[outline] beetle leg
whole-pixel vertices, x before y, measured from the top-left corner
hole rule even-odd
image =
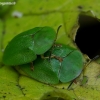
[[[46,56],[48,57],[44,57],[44,55],[41,55],[41,58],[44,59],[48,59],[50,57]]]
[[[48,56],[44,57],[46,56],[42,55],[41,54],[41,58],[44,59],[55,58],[55,55],[51,55],[50,57]]]
[[[58,48],[63,46],[60,44],[54,44],[54,47],[58,47]]]
[[[54,42],[54,44],[56,40],[58,35],[59,29],[60,29],[62,25],[60,25],[57,30],[56,37]]]
[[[53,55],[49,56],[51,57],[47,56],[49,57],[44,57],[42,54],[41,57],[43,59],[47,59],[54,58],[58,60],[60,61],[58,62],[62,62],[63,60],[63,58]]]
[[[56,56],[53,57],[58,60],[60,61],[58,62],[62,62],[63,60],[63,58]]]
[[[50,58],[54,58],[58,60],[60,61],[58,62],[62,62],[63,60],[63,58],[61,57],[59,57],[55,55],[51,55],[49,58],[50,60]]]
[[[33,62],[31,62],[30,70],[31,68],[32,72],[34,69]]]
[[[42,54],[41,57],[43,59],[55,58],[55,55],[51,55],[50,57],[48,56],[44,57]]]
[[[62,62],[63,60],[63,58],[61,57],[59,57],[55,55],[51,55],[50,58],[54,58],[58,60],[60,61],[58,62]]]

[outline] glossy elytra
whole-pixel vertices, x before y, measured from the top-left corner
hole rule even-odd
[[[37,55],[39,55],[43,54],[48,50],[50,49],[54,42],[56,37],[56,33],[54,29],[50,27],[46,26],[44,27],[36,27],[27,31],[21,33],[16,36],[10,41],[5,49],[3,57],[3,63],[6,65],[18,65],[25,64],[31,62],[37,58]]]

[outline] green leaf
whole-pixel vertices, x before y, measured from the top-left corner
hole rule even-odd
[[[0,68],[0,98],[1,100],[4,99],[9,99],[23,96],[22,91],[20,89],[18,81],[19,74],[11,67],[3,66],[4,67]]]
[[[9,10],[11,10],[12,6],[11,8],[11,5],[8,4],[7,6],[6,0],[1,0],[0,3],[0,17],[2,18],[6,15],[8,14]],[[14,0],[8,0],[8,2],[12,2],[13,4]],[[14,4],[15,4],[15,3],[14,2]]]
[[[100,77],[99,79],[98,76],[100,73],[100,65],[98,64],[94,61],[92,62],[86,66],[80,77],[77,78],[76,83],[73,82],[72,86],[69,88],[74,89],[75,94],[77,95],[78,99],[84,99],[89,100],[89,99],[93,100],[94,99],[98,99],[96,98],[100,99],[99,93],[100,89],[100,83],[99,85],[100,81]]]
[[[1,66],[2,58],[3,52],[1,51],[3,51],[2,49],[3,45],[2,44],[3,40],[2,42],[3,38],[2,35],[3,27],[3,23],[0,19],[0,28],[1,26],[0,31],[0,68]]]

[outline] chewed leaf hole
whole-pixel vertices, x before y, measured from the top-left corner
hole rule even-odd
[[[83,53],[88,55],[91,59],[98,55],[100,55],[100,23],[99,19],[89,16],[80,14],[79,17],[79,18],[78,22],[80,27],[79,28],[77,31],[75,39],[75,41],[77,45],[82,52]]]

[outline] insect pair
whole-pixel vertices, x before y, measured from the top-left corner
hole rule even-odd
[[[57,37],[58,31],[60,27],[58,28],[57,33],[55,32],[53,28],[47,26],[45,27],[37,27],[24,32],[18,35],[11,40],[7,46],[4,52],[3,59],[4,64],[9,65],[16,66],[30,77],[31,77],[41,82],[49,84],[57,84],[60,82],[65,83],[70,81],[76,78],[81,72],[83,68],[83,57],[80,51],[69,46],[68,45],[60,44],[55,43]],[[34,65],[34,69],[33,72],[30,68],[30,65],[31,61]],[[41,57],[42,54],[45,57]]]

